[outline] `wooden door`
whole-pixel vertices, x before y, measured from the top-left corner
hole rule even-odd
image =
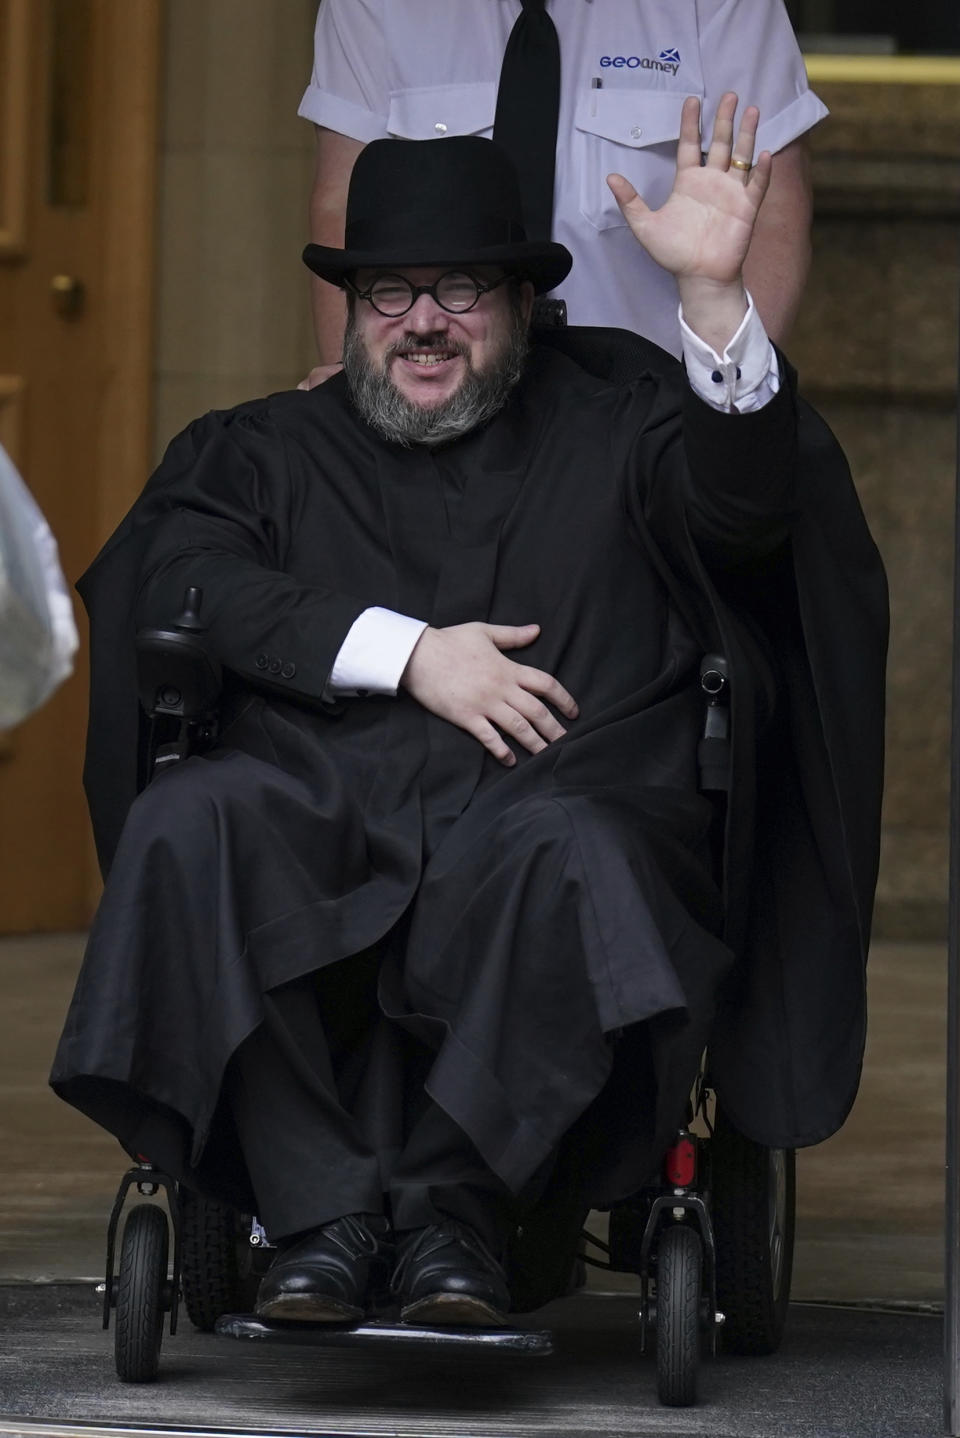
[[[0,439],[19,466],[58,539],[64,572],[71,583],[78,577],[139,485],[147,468],[150,367],[149,296],[152,280],[152,220],[158,5],[155,0],[0,0]],[[72,677],[43,710],[0,739],[0,933],[82,927],[89,918],[97,881],[80,778],[86,713],[85,647]]]

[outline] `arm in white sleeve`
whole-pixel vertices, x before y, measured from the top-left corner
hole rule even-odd
[[[748,293],[748,309],[741,324],[721,356],[686,324],[680,309],[680,323],[684,362],[689,383],[698,396],[715,409],[728,412],[748,413],[760,409],[778,392],[780,385],[779,366],[775,350],[768,337],[751,298]]]
[[[704,92],[701,122],[704,136],[711,135],[718,101],[726,91],[738,93],[740,113],[748,105],[758,106],[761,118],[756,139],[756,154],[766,150],[776,153],[818,123],[829,111],[809,86],[805,66],[783,0],[696,0],[700,41],[700,55]]]
[[[829,112],[809,86],[805,65],[783,0],[696,0],[703,92],[701,125],[704,138],[712,133],[717,107],[725,92],[737,93],[739,118],[749,104],[760,109],[754,154],[769,150],[774,158],[769,184],[744,265],[744,273],[771,336],[781,347],[788,338],[801,303],[811,259],[810,234],[812,190],[805,136]]]
[[[390,85],[387,72],[388,62],[384,9],[385,0],[323,0],[319,7],[314,36],[314,63],[310,82],[302,98],[298,114],[317,125],[365,143],[386,135]]]
[[[334,662],[327,686],[327,697],[367,697],[371,695],[395,695],[402,675],[415,646],[427,623],[381,607],[372,607],[361,613],[351,626]]]

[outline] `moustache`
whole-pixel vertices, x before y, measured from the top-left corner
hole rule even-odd
[[[385,357],[402,356],[412,353],[432,352],[441,353],[447,356],[469,356],[469,346],[461,341],[452,340],[440,334],[431,334],[424,336],[409,334],[391,344],[386,351]]]

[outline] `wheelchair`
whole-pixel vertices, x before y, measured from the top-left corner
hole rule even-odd
[[[789,1301],[794,1237],[795,1159],[791,1150],[767,1148],[738,1133],[712,1094],[708,1065],[699,1078],[685,1119],[663,1159],[659,1179],[610,1210],[606,1242],[582,1229],[583,1211],[530,1211],[512,1237],[506,1264],[515,1312],[530,1312],[584,1284],[587,1265],[639,1278],[638,1350],[654,1349],[658,1398],[667,1406],[694,1404],[703,1352],[759,1356],[776,1352],[782,1340]],[[402,1324],[387,1314],[349,1325],[268,1323],[251,1314],[257,1286],[269,1263],[271,1245],[259,1221],[188,1189],[140,1154],[120,1183],[108,1226],[102,1320],[106,1329],[113,1318],[116,1372],[124,1382],[147,1383],[157,1379],[164,1328],[176,1334],[181,1301],[194,1328],[243,1341],[358,1348],[387,1344],[407,1347],[493,1349],[546,1358],[552,1351],[551,1333],[537,1328],[428,1329]],[[201,591],[189,589],[182,613],[170,628],[140,631],[137,642],[140,701],[151,721],[148,769],[141,782],[215,740],[221,669],[204,648]],[[627,379],[668,360],[655,346],[625,331],[565,329],[555,313],[536,337],[565,351],[592,372],[613,380]],[[725,800],[728,719],[726,666],[722,656],[707,655],[700,669],[706,714],[698,757],[704,790],[716,790],[719,809]],[[536,1267],[548,1253],[555,1279],[552,1288],[537,1280]]]
[[[776,1353],[782,1340],[789,1301],[794,1231],[795,1168],[793,1151],[768,1149],[740,1135],[718,1111],[708,1138],[682,1129],[664,1158],[661,1180],[610,1211],[609,1243],[583,1230],[569,1258],[572,1269],[588,1263],[608,1271],[635,1275],[640,1280],[639,1353],[654,1345],[658,1398],[664,1405],[678,1407],[696,1403],[702,1351],[758,1356]],[[553,1352],[551,1333],[535,1329],[421,1329],[379,1317],[351,1326],[268,1323],[250,1313],[271,1247],[258,1221],[183,1187],[143,1158],[123,1176],[108,1228],[106,1277],[103,1286],[103,1328],[114,1321],[115,1369],[122,1382],[149,1383],[158,1377],[164,1327],[176,1334],[181,1300],[195,1329],[239,1340],[330,1347],[368,1348],[384,1343],[414,1348],[486,1348],[545,1358]],[[144,1199],[165,1191],[169,1216],[159,1204],[139,1201],[128,1208],[116,1266],[114,1261],[119,1220],[131,1187]],[[604,1260],[594,1259],[582,1250],[592,1244],[604,1250]]]
[[[529,1312],[555,1296],[531,1286],[527,1268],[548,1247],[574,1277],[566,1291],[583,1283],[586,1265],[639,1277],[640,1350],[655,1346],[657,1391],[662,1404],[682,1407],[696,1401],[699,1364],[704,1348],[746,1355],[771,1354],[781,1343],[789,1299],[794,1232],[795,1168],[793,1151],[765,1148],[737,1132],[717,1104],[706,1072],[697,1085],[686,1120],[664,1157],[659,1180],[610,1210],[607,1242],[549,1215],[541,1223],[535,1208],[515,1232],[507,1264],[516,1309]],[[532,1329],[422,1329],[380,1318],[354,1325],[286,1325],[261,1321],[249,1312],[270,1254],[269,1238],[255,1216],[238,1213],[178,1183],[141,1155],[122,1179],[108,1226],[102,1326],[114,1323],[116,1373],[122,1381],[140,1383],[157,1379],[164,1326],[176,1334],[181,1299],[194,1328],[246,1341],[361,1347],[387,1342],[415,1347],[482,1347],[545,1357],[553,1351],[550,1332]],[[152,768],[155,773],[213,741],[221,673],[202,645],[201,592],[191,588],[173,629],[142,631],[138,641],[141,699],[153,723]],[[703,773],[720,772],[726,739],[725,666],[721,657],[708,655],[700,669],[706,714],[699,755]],[[167,1213],[157,1202],[126,1203],[131,1190],[147,1200],[165,1194]],[[126,1216],[117,1257],[117,1236],[124,1209]]]

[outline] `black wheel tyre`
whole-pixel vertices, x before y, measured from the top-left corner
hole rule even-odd
[[[189,1318],[197,1329],[210,1333],[220,1315],[243,1310],[245,1294],[238,1263],[238,1218],[234,1210],[182,1187],[179,1191],[181,1210],[181,1282],[183,1299]]]
[[[660,1402],[672,1406],[688,1406],[696,1401],[700,1352],[701,1298],[703,1255],[701,1238],[696,1229],[676,1222],[662,1230],[657,1248],[656,1319],[657,1379]]]
[[[140,1383],[154,1381],[158,1374],[164,1315],[167,1305],[168,1220],[165,1211],[156,1205],[140,1204],[129,1210],[124,1229],[117,1280],[115,1315],[115,1359],[118,1376],[125,1382]]]
[[[782,1341],[789,1301],[793,1258],[795,1211],[795,1153],[791,1150],[768,1148],[741,1135],[718,1109],[711,1146],[713,1221],[715,1231],[718,1305],[726,1320],[720,1332],[723,1349],[733,1354],[760,1356],[776,1352]]]

